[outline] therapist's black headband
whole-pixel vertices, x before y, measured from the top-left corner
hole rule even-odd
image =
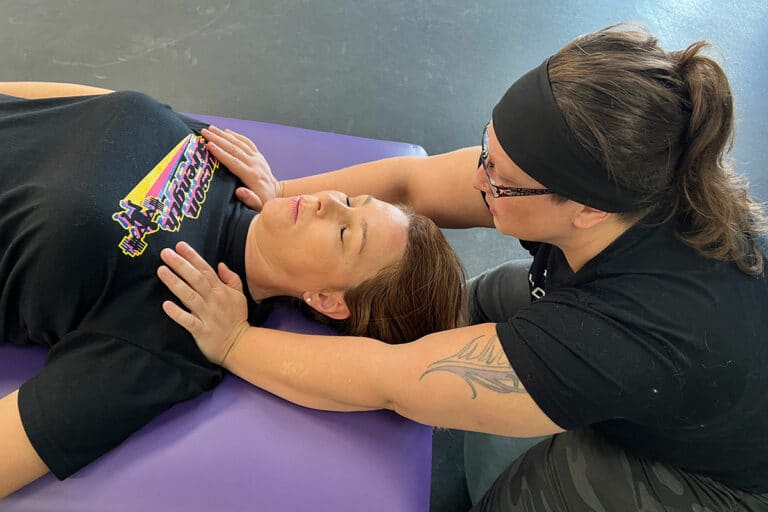
[[[635,210],[648,206],[647,198],[639,197],[642,195],[619,186],[602,166],[580,145],[567,125],[554,99],[549,80],[547,59],[541,65],[525,74],[510,87],[494,109],[492,117],[495,134],[505,152],[524,172],[549,189],[564,197],[606,212],[623,212]]]

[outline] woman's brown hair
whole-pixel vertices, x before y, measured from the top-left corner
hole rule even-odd
[[[569,43],[550,59],[549,72],[554,97],[567,123],[580,143],[622,185],[642,193],[650,206],[642,210],[620,214],[620,218],[628,223],[677,217],[680,221],[678,235],[682,241],[706,257],[735,262],[744,274],[756,276],[763,272],[763,256],[756,242],[757,237],[768,231],[765,215],[758,204],[749,197],[745,181],[735,174],[728,156],[733,143],[734,121],[733,101],[727,77],[716,61],[701,52],[709,43],[699,40],[682,51],[664,52],[654,36],[640,26],[621,24],[582,36]]]
[[[386,267],[354,288],[347,290],[344,297],[351,314],[346,320],[330,320],[304,305],[315,318],[333,327],[339,334],[369,337],[392,344],[410,342],[431,333],[466,326],[467,318],[466,276],[461,262],[438,227],[427,217],[414,213],[410,208],[399,205],[409,218],[407,243],[403,257],[396,264]]]

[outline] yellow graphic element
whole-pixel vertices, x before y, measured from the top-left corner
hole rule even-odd
[[[125,198],[135,204],[142,204],[143,200],[148,196],[149,191],[159,178],[161,174],[165,171],[171,160],[178,155],[181,148],[189,143],[193,135],[189,135],[180,141],[178,145],[171,150],[134,188]]]

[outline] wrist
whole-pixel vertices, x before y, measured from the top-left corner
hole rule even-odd
[[[276,198],[280,198],[284,197],[284,183],[282,180],[278,180],[276,189],[277,187],[276,194],[277,192]]]
[[[245,321],[240,322],[233,331],[230,342],[219,364],[219,365],[227,369],[227,361],[234,352],[240,341],[247,330],[251,326]]]

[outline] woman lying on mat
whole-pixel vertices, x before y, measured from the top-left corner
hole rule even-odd
[[[268,297],[291,296],[329,318],[339,332],[401,342],[462,324],[464,312],[464,276],[458,259],[433,221],[366,195],[352,196],[332,191],[268,201],[258,215],[233,197],[239,181],[207,151],[205,141],[196,131],[204,124],[181,116],[146,95],[130,92],[99,94],[105,91],[61,85],[0,86],[0,91],[39,97],[31,100],[0,94],[0,137],[6,152],[0,166],[0,342],[49,347],[49,359],[40,373],[0,401],[0,498],[50,471],[63,480],[110,449],[169,407],[213,388],[222,379],[223,370],[206,359],[187,332],[162,313],[161,303],[172,297],[157,277],[161,249],[185,240],[197,247],[208,262],[221,262],[220,274],[230,281],[244,279],[249,293],[239,304],[251,324],[261,324],[269,309]],[[251,142],[236,133],[217,131],[222,139],[239,148],[244,158],[260,157]]]

